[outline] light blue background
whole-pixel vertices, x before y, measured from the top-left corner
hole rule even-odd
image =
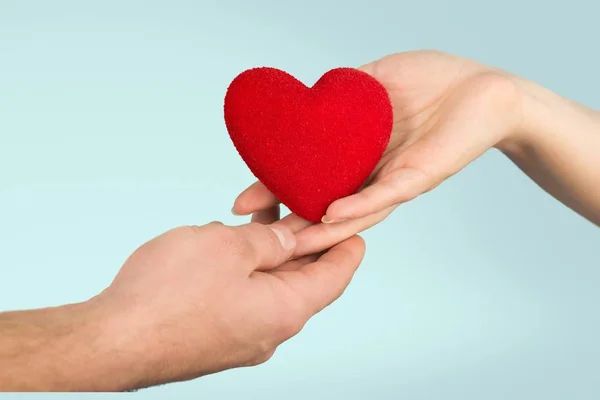
[[[589,106],[600,108],[599,6],[592,1],[347,1],[51,1],[0,0],[0,310],[19,309],[82,301],[106,287],[128,255],[141,243],[180,224],[203,224],[214,219],[238,223],[228,212],[237,193],[254,180],[232,147],[222,120],[222,98],[232,77],[248,67],[267,65],[287,70],[309,85],[331,67],[356,66],[396,51],[430,48],[451,52],[515,72]],[[365,234],[369,250],[363,265],[343,298],[312,320],[301,334],[282,346],[268,364],[138,392],[145,397],[288,399],[314,398],[383,399],[600,399],[600,283],[599,230],[545,194],[498,152],[490,152],[433,192],[397,210],[390,219]]]

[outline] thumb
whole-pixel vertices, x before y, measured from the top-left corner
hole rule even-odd
[[[240,256],[246,261],[250,270],[269,270],[277,267],[291,258],[294,252],[296,245],[296,240],[294,235],[291,230],[283,226],[264,225],[257,223],[250,223],[233,228],[239,236],[241,244]]]

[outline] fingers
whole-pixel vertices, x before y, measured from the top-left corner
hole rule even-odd
[[[247,215],[257,211],[263,210],[279,204],[279,200],[260,182],[256,182],[243,191],[236,199],[232,211],[233,213],[239,215]]]
[[[258,224],[259,223],[252,223],[236,227],[230,227],[232,234],[228,237],[221,238],[227,242],[226,244],[230,253],[237,257],[238,261],[248,266],[249,271],[258,270],[268,270],[279,266],[291,258],[295,248],[296,242],[294,234],[288,229],[284,227],[276,227]]]
[[[337,299],[345,290],[362,260],[365,252],[365,242],[358,236],[353,236],[334,247],[313,263],[307,264],[294,271],[285,271],[278,276],[291,286],[297,294],[305,300],[310,317],[317,313]]]
[[[371,185],[367,187],[360,192],[348,197],[340,199],[334,202],[329,206],[323,219],[324,223],[342,222],[346,220],[359,218],[371,215],[379,212],[389,207],[403,203],[413,199],[426,190],[428,182],[426,176],[419,170],[406,168],[408,169],[401,169],[388,173],[383,179],[377,180]]]
[[[314,224],[300,217],[295,214],[290,214],[275,223],[274,222],[274,226],[280,226],[286,228],[290,230],[294,233],[297,233],[306,228]]]
[[[257,223],[265,225],[272,224],[280,219],[280,208],[278,204],[274,206],[266,209],[265,210],[257,211],[252,214],[251,222]]]
[[[371,227],[384,220],[397,206],[392,206],[373,214],[361,218],[348,220],[340,223],[324,224],[319,224],[310,226],[296,234],[296,247],[294,253],[294,257],[300,257],[309,254],[317,253],[327,249],[346,239]]]

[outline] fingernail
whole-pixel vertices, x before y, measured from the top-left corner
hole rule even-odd
[[[334,222],[334,220],[329,218],[327,215],[326,215],[321,218],[321,222],[325,224],[332,223]]]
[[[332,219],[326,215],[321,218],[322,223],[327,224],[338,223],[343,221],[346,219]]]
[[[285,250],[291,250],[295,248],[295,239],[294,235],[290,233],[288,234],[284,233],[283,231],[278,228],[272,226],[268,226],[275,234],[279,240],[282,246]]]

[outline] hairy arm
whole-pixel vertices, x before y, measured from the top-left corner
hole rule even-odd
[[[563,203],[597,225],[600,225],[600,113],[568,100],[534,83],[518,79],[518,83],[523,90],[522,104],[523,120],[521,131],[498,145],[499,149],[542,188]]]
[[[142,374],[136,370],[136,364],[131,362],[132,357],[116,348],[116,335],[108,335],[106,319],[96,306],[91,302],[35,310],[0,313],[0,391],[114,391],[139,386],[135,381]]]

